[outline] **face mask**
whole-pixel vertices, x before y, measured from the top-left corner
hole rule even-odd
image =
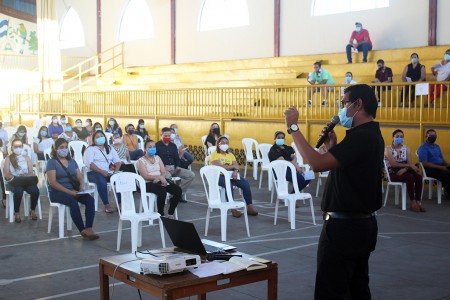
[[[150,156],[152,156],[156,155],[156,148],[150,148],[147,150],[147,154]]]
[[[219,144],[219,149],[224,152],[225,152],[229,149],[229,145],[227,144],[221,144],[220,146]]]
[[[346,81],[347,83],[351,83],[352,79],[351,77],[346,77]]]
[[[450,54],[445,54],[444,56],[444,60],[449,61],[450,61]]]
[[[145,126],[143,124],[141,125],[138,126],[142,129],[145,129]]]
[[[66,124],[66,120],[65,119],[61,119],[61,124]]]
[[[109,125],[112,126],[116,123],[115,122],[111,120],[110,122],[109,120]]]
[[[98,137],[96,140],[96,144],[99,145],[104,145],[106,141],[106,138],[102,136],[103,137]]]
[[[82,123],[78,122],[77,124],[76,122],[76,127],[79,128],[83,127],[82,126]]]
[[[70,126],[66,126],[65,129],[66,132],[71,132],[72,131],[72,127]]]
[[[176,128],[173,128],[173,129],[176,135],[178,132],[178,128],[174,127]]]
[[[97,131],[102,131],[102,128],[98,127],[94,129]]]
[[[56,124],[57,122],[58,124],[58,120],[56,119],[52,119],[52,123]]]
[[[215,128],[212,130],[213,134],[218,135],[220,135],[220,128]]]
[[[68,153],[69,153],[69,149],[65,148],[66,149],[59,149],[57,150],[57,154],[61,157],[67,157]]]
[[[170,137],[163,137],[163,139],[162,139],[165,144],[169,143],[171,139]]]
[[[170,136],[170,137],[172,140],[175,139],[176,136],[173,132]]]
[[[344,107],[339,109],[339,113],[338,113],[341,125],[346,128],[350,129],[352,126],[352,124],[353,118],[356,114],[357,112],[351,117],[347,117],[347,113],[348,107]],[[353,102],[350,106],[354,104]]]
[[[120,138],[116,138],[115,140],[114,138],[114,143],[117,144],[121,144],[122,143],[122,139]]]
[[[284,145],[285,140],[283,139],[276,139],[276,141],[275,139],[276,145],[280,146]]]
[[[437,138],[436,136],[429,136],[427,139],[427,140],[430,144],[434,144]]]
[[[13,150],[14,154],[19,155],[21,155],[23,151],[23,148],[14,148]]]
[[[356,33],[357,32],[361,32],[362,28],[358,26],[355,28]]]
[[[89,122],[85,122],[85,126],[87,127],[91,126],[91,123]]]
[[[404,139],[400,137],[396,138],[394,140],[395,145],[399,145],[403,144]]]
[[[19,131],[18,136],[22,137],[26,134],[24,132],[20,132]]]
[[[41,136],[46,137],[48,133],[46,132],[48,131],[42,131],[40,132]]]
[[[126,132],[130,135],[133,135],[134,134],[134,130],[132,129],[131,129]]]
[[[418,62],[418,58],[412,58],[411,61],[413,64],[417,64]]]

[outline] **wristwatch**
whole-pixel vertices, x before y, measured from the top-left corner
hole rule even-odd
[[[297,124],[291,124],[289,128],[288,127],[287,131],[290,135],[292,132],[296,132],[299,131],[299,128]]]

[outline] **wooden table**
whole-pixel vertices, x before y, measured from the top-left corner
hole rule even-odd
[[[100,259],[99,264],[100,286],[100,295],[101,299],[109,299],[109,278],[110,276],[117,280],[135,288],[148,293],[162,299],[174,299],[191,296],[198,295],[198,299],[206,300],[206,293],[261,281],[268,280],[267,299],[272,300],[277,299],[278,264],[274,262],[267,264],[267,268],[250,271],[241,271],[225,275],[223,274],[200,278],[188,271],[179,273],[160,276],[156,275],[144,275],[140,274],[140,262],[134,254],[125,254],[123,255],[113,256]]]

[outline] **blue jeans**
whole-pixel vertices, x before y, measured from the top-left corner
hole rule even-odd
[[[137,160],[143,156],[144,154],[142,150],[141,149],[137,149],[139,150],[129,151],[131,161],[132,160]]]
[[[69,207],[71,217],[76,226],[80,232],[86,228],[92,228],[95,214],[95,201],[92,196],[86,194],[76,198],[64,192],[53,190],[49,192],[51,201],[55,203],[60,203]],[[86,225],[84,225],[80,209],[78,202],[85,205],[85,213]]]
[[[93,171],[89,171],[88,173],[87,171],[87,177],[89,181],[96,184],[99,195],[104,205],[105,205],[109,204],[107,186],[108,178],[99,173]],[[120,193],[118,193],[118,200],[120,204]]]
[[[243,192],[243,196],[246,203],[248,205],[252,204],[252,196],[250,186],[247,180],[242,178],[240,180],[236,180],[236,181],[231,180],[231,183],[229,184],[233,185],[233,184],[242,189]],[[223,175],[222,174],[219,178],[219,186],[220,186],[225,188],[225,179]]]
[[[181,159],[181,167],[186,169],[191,165],[194,160],[194,159],[193,155],[188,152],[185,152],[185,153]]]
[[[363,51],[363,61],[367,62],[368,51],[372,50],[372,48],[369,43],[364,43],[362,44],[357,46],[357,50],[359,51]],[[346,48],[347,58],[348,62],[352,62],[351,50],[353,46],[350,44],[348,44]]]
[[[304,176],[302,174],[297,172],[297,181],[298,187],[300,192],[309,184],[310,180],[305,180]],[[286,180],[290,182],[293,182],[291,171],[290,169],[287,169],[286,176]]]

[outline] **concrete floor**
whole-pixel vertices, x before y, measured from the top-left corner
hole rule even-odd
[[[94,228],[101,238],[94,242],[83,241],[76,230],[66,232],[66,238],[58,239],[57,222],[53,223],[52,232],[47,235],[48,205],[46,197],[41,197],[44,219],[39,221],[24,220],[21,224],[9,223],[4,217],[4,208],[0,210],[0,299],[99,299],[98,272],[98,261],[100,257],[116,255],[117,222],[118,214],[108,215],[101,211],[96,214]],[[370,260],[370,283],[373,299],[450,299],[450,201],[444,199],[442,204],[437,206],[436,199],[424,201],[427,213],[414,213],[410,211],[402,211],[395,205],[392,191],[387,205],[378,212],[379,235],[377,247]],[[278,224],[273,226],[274,205],[270,203],[270,194],[267,190],[267,176],[265,172],[262,189],[258,189],[258,182],[250,179],[255,205],[260,214],[256,217],[249,217],[251,238],[246,237],[244,219],[236,219],[230,216],[228,220],[228,243],[237,246],[240,251],[270,259],[279,263],[278,299],[313,299],[317,244],[322,224],[320,207],[321,195],[314,197],[317,226],[312,224],[309,206],[302,204],[296,214],[296,230],[291,230],[287,219],[286,208],[281,208]],[[202,237],[204,232],[206,209],[206,199],[201,181],[198,175],[188,193],[188,203],[181,203],[178,210],[179,218],[194,223]],[[259,283],[209,294],[209,299],[265,299],[266,283]],[[158,226],[143,228],[143,249],[161,248]],[[114,284],[113,299],[139,299],[137,291],[122,284]],[[220,241],[220,220],[216,210],[210,224],[209,239]],[[131,246],[129,229],[123,232],[121,253],[127,253]],[[316,183],[314,181],[305,191],[315,194]],[[147,295],[143,295],[143,299],[155,299]],[[197,175],[200,165],[193,168]]]

